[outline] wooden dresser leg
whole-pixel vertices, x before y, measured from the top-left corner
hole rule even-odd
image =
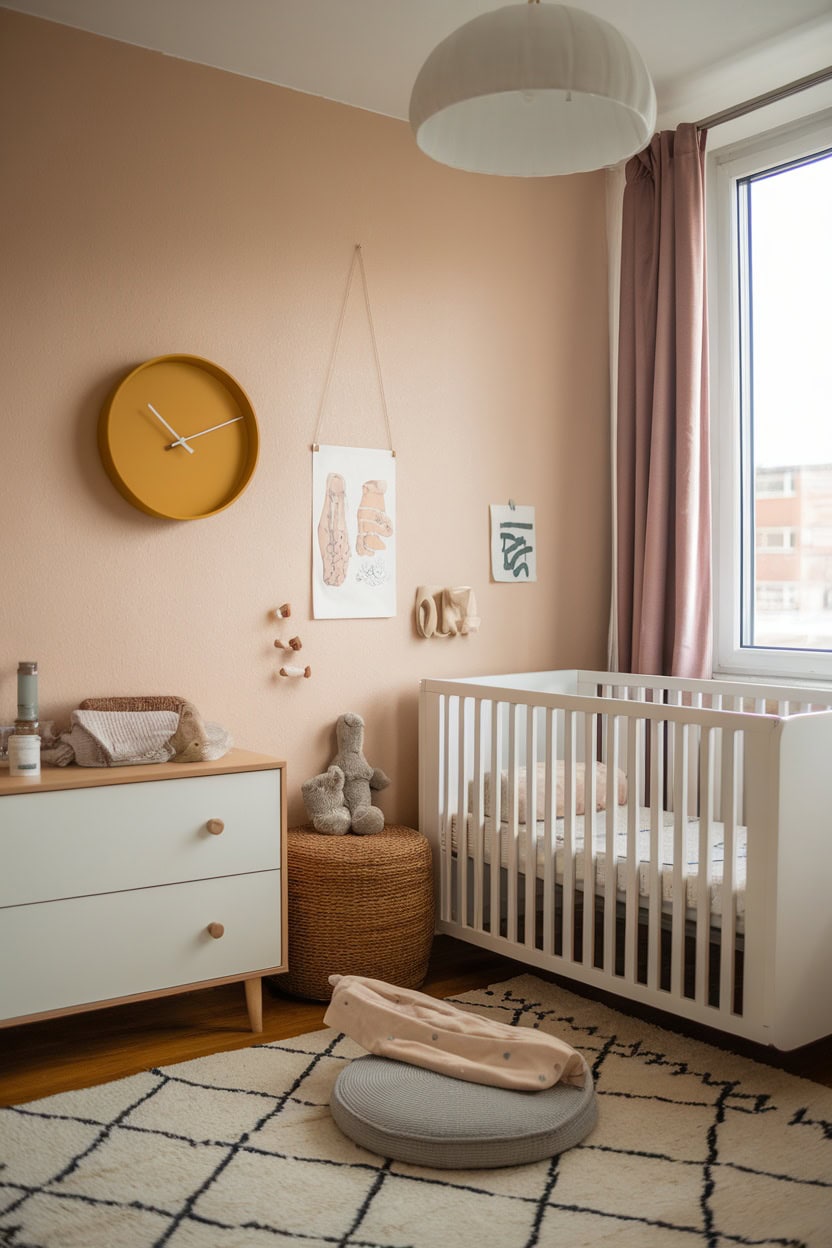
[[[258,977],[244,980],[246,1003],[250,1025],[253,1032],[262,1032],[263,1028],[262,1017],[262,979]]]

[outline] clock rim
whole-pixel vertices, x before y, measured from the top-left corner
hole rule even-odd
[[[179,521],[202,519],[218,514],[232,505],[242,494],[251,482],[258,463],[260,444],[258,423],[252,402],[244,388],[228,371],[206,357],[185,353],[171,353],[150,358],[131,369],[120,378],[103,407],[98,422],[98,438],[99,452],[106,471],[121,495],[136,508],[154,517]],[[247,434],[247,457],[245,470],[230,496],[216,506],[204,511],[184,512],[163,511],[148,504],[126,484],[113,458],[109,441],[110,420],[120,391],[138,374],[162,363],[177,363],[201,368],[217,378],[236,399],[240,408]]]

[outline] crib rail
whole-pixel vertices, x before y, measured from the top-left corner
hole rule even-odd
[[[673,705],[771,715],[787,718],[793,715],[825,711],[832,707],[832,691],[825,689],[776,685],[763,685],[740,682],[635,676],[628,674],[581,671],[575,673],[577,690],[581,693],[625,700],[651,700]]]
[[[420,823],[435,847],[440,929],[572,978],[750,1038],[764,1039],[768,965],[773,937],[765,918],[772,901],[772,860],[776,830],[776,737],[783,716],[828,710],[832,696],[823,692],[772,690],[589,672],[554,673],[547,693],[535,675],[501,686],[497,677],[480,682],[423,681],[420,720]]]

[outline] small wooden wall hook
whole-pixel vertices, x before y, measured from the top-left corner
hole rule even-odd
[[[277,639],[274,642],[274,646],[279,649],[298,651],[302,648],[302,643],[299,636],[295,636],[287,642]]]
[[[306,667],[294,666],[289,665],[279,668],[279,674],[284,677],[302,677],[307,678],[311,677],[311,667],[307,665]]]

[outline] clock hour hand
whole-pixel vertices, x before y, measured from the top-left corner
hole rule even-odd
[[[152,405],[148,401],[147,405],[149,409],[173,436],[177,440],[171,446],[181,445],[191,454],[193,454],[193,448],[189,446],[186,440],[180,436]]]
[[[242,420],[243,416],[239,416],[198,432],[187,435],[187,441],[191,441],[196,438]],[[180,444],[187,444],[184,439],[179,439],[178,441],[171,444],[168,449]]]

